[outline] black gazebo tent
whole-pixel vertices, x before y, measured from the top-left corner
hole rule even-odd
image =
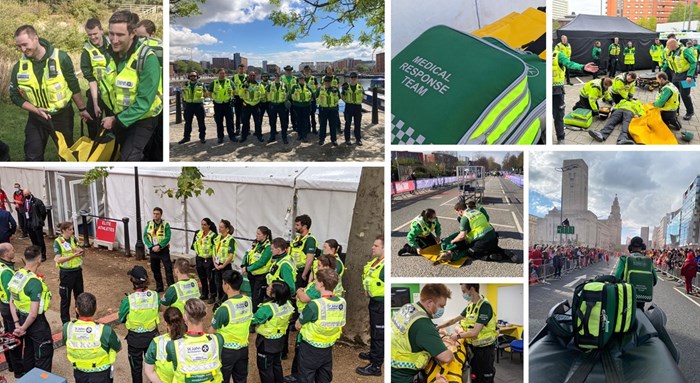
[[[572,47],[572,53],[571,60],[578,63],[584,64],[592,61],[592,49],[595,41],[601,41],[601,72],[606,69],[608,61],[608,48],[613,42],[614,37],[618,37],[621,48],[620,64],[623,64],[622,52],[628,41],[632,41],[636,49],[635,62],[635,69],[647,69],[652,67],[652,61],[648,50],[659,34],[644,28],[623,17],[616,17],[580,14],[567,25],[553,32],[554,40],[554,45],[558,44],[560,36],[566,35]],[[624,68],[618,68],[619,73]]]

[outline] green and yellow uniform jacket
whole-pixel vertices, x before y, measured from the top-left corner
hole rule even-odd
[[[661,70],[664,71],[669,67],[674,73],[679,74],[686,73],[686,77],[693,77],[696,70],[697,62],[693,50],[686,49],[685,47],[680,47],[674,51],[669,51],[664,64]],[[668,80],[673,81],[673,78]]]
[[[598,112],[598,107],[597,100],[603,98],[604,94],[602,83],[602,79],[595,79],[586,83],[580,92],[580,96],[588,99],[590,108],[593,112]]]
[[[87,373],[99,372],[107,370],[115,363],[117,351],[121,350],[121,343],[111,326],[96,323],[90,318],[81,318],[64,324],[62,332],[68,359],[74,369]]]
[[[75,237],[73,236],[66,240],[63,236],[58,236],[54,241],[53,248],[55,254],[62,257],[69,256],[73,255],[75,249],[78,248]],[[79,256],[62,263],[57,263],[56,266],[63,270],[69,271],[73,270],[77,270],[81,268],[83,260],[82,256]]]
[[[602,50],[600,47],[596,47],[594,46],[592,50],[592,57],[595,61],[596,60],[600,59],[600,55]]]
[[[166,360],[173,364],[174,376],[172,383],[187,383],[196,382],[219,383],[223,382],[221,357],[223,350],[224,339],[219,333],[209,334],[187,332],[184,337],[176,340],[170,340],[166,345]]]
[[[110,57],[107,53],[108,48],[110,45],[108,38],[104,35],[102,46],[98,47],[92,44],[89,39],[85,41],[82,53],[80,59],[80,67],[84,77],[89,82],[96,82],[100,80],[107,65],[107,61]]]
[[[553,53],[552,69],[553,69],[553,87],[563,86],[566,81],[565,73],[567,68],[573,70],[582,70],[584,67],[584,65],[572,62],[568,59],[564,53],[555,50]]]
[[[636,51],[635,47],[626,47],[624,50],[624,64],[627,65],[634,65],[635,63],[635,53]]]
[[[664,48],[661,44],[655,45],[657,44],[651,44],[649,52],[652,60],[660,65],[662,64],[663,60],[663,52]]]
[[[613,78],[613,83],[609,90],[610,94],[616,94],[620,95],[624,99],[631,98],[634,96],[635,88],[635,82],[633,81],[629,83],[626,82],[627,73],[623,73]]]
[[[136,290],[123,299],[120,305],[118,316],[121,323],[125,323],[127,330],[138,333],[144,333],[154,331],[160,321],[159,310],[161,302],[158,295],[155,291],[149,290]]]
[[[656,100],[653,105],[659,108],[663,111],[673,111],[677,110],[680,104],[679,100],[680,96],[679,90],[675,86],[675,85],[669,82],[662,87],[660,92]]]
[[[305,84],[303,86],[299,84],[294,84],[290,89],[290,98],[294,106],[301,107],[309,106],[312,99],[314,95],[310,88]]]
[[[173,364],[167,361],[166,347],[168,342],[171,340],[168,333],[156,337],[151,341],[144,357],[144,361],[146,364],[153,365],[156,373],[162,382],[172,382],[174,374]]]
[[[409,231],[407,235],[407,243],[411,246],[415,248],[419,247],[417,240],[417,238],[425,238],[429,236],[432,232],[435,232],[435,235],[439,237],[441,236],[441,225],[436,216],[435,222],[431,223],[427,222],[423,217],[419,215],[411,222]]]
[[[561,42],[560,42],[555,46],[555,50],[557,50],[560,52],[564,53],[567,58],[570,59],[571,57],[572,50],[571,46],[568,42],[565,44]]]
[[[81,92],[80,86],[74,71],[73,63],[67,53],[52,46],[47,40],[40,38],[39,42],[46,50],[46,54],[40,60],[36,61],[23,56],[13,67],[10,79],[10,98],[15,105],[21,107],[25,101],[37,107],[47,109],[52,115],[70,106],[72,96]]]
[[[143,235],[143,240],[147,248],[152,249],[155,245],[159,245],[162,249],[168,246],[171,238],[171,231],[169,223],[163,220],[159,223],[150,220],[145,227]]]

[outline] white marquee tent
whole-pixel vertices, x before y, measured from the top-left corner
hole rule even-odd
[[[268,226],[275,236],[291,239],[295,215],[308,214],[312,219],[311,233],[321,242],[333,237],[346,248],[347,246],[355,199],[361,171],[360,167],[201,167],[205,187],[213,188],[214,194],[182,200],[160,196],[156,191],[157,187],[175,188],[180,167],[139,168],[139,180],[142,228],[151,217],[152,208],[159,206],[164,210],[164,218],[174,228],[198,230],[202,218],[208,217],[217,223],[221,219],[229,219],[236,230],[235,236],[253,239],[258,226]],[[91,167],[76,165],[63,167],[51,166],[29,169],[17,167],[0,167],[0,184],[10,196],[13,183],[18,182],[24,187],[28,187],[47,204],[51,205],[54,224],[67,220],[73,220],[77,226],[81,226],[80,211],[87,211],[95,215],[116,218],[129,217],[130,246],[133,250],[136,239],[136,219],[134,167],[116,167],[109,169],[110,176],[90,186],[80,185],[84,172]],[[192,234],[173,229],[171,244],[171,253],[194,256],[190,248]],[[252,242],[245,240],[238,240],[237,263]],[[117,241],[120,248],[124,248],[124,224],[118,223],[117,228]],[[88,232],[94,234],[94,221],[90,221]]]

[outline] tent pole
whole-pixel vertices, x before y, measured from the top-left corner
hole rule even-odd
[[[136,208],[136,230],[137,228],[136,237],[135,252],[137,260],[145,260],[145,246],[142,239],[143,236],[141,218],[140,194],[139,187],[138,167],[134,167],[135,194]],[[128,231],[128,226],[124,228]],[[126,246],[130,246],[130,244],[126,244]]]

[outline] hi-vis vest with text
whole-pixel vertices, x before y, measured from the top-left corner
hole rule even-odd
[[[349,85],[348,87],[343,89],[343,101],[348,104],[362,104],[362,100],[364,96],[364,89],[359,83],[354,86],[354,91],[353,89],[353,85]]]
[[[150,332],[157,328],[159,321],[159,298],[157,293],[150,290],[144,291],[136,291],[128,295],[129,311],[125,325],[128,330],[139,333]]]
[[[228,103],[233,96],[233,84],[230,79],[226,79],[222,80],[216,79],[218,80],[214,80],[213,85],[212,98],[215,103]]]
[[[493,230],[492,226],[489,223],[484,214],[477,210],[468,210],[462,215],[468,220],[470,227],[470,232],[466,234],[468,242],[472,242],[481,238],[487,233]]]
[[[305,267],[307,254],[304,251],[305,245],[308,239],[311,238],[315,240],[315,237],[309,232],[303,237],[297,236],[291,244],[289,249],[292,260],[296,263],[296,267],[299,269],[303,269]]]
[[[116,115],[126,109],[134,103],[138,94],[139,75],[148,56],[156,55],[148,46],[141,44],[129,58],[120,72],[117,72],[117,65],[113,59],[107,65],[112,69],[106,73],[103,80],[108,85],[107,92],[102,93],[102,98]],[[140,119],[140,120],[157,116],[162,112],[162,97],[158,97],[162,92],[162,80],[161,82],[161,88],[157,91],[150,108]]]
[[[54,113],[66,107],[71,102],[72,94],[60,66],[59,49],[53,47],[53,52],[46,62],[41,83],[37,79],[33,69],[33,61],[24,56],[20,59],[17,74],[17,83],[19,90],[19,94],[28,102],[36,107],[47,109],[50,113]]]
[[[336,88],[330,88],[326,89],[321,89],[318,96],[317,103],[321,108],[337,108],[339,103],[340,98],[338,92]]]
[[[266,322],[257,326],[256,327],[256,332],[267,339],[278,339],[284,336],[289,325],[289,320],[294,312],[294,308],[288,300],[284,305],[281,306],[274,302],[270,301],[263,304],[259,307],[268,306],[274,315]]]
[[[391,360],[390,364],[391,368],[419,370],[423,368],[427,363],[431,356],[427,351],[413,352],[409,337],[409,331],[412,325],[418,320],[424,318],[430,319],[430,317],[424,309],[415,303],[405,305],[393,315],[391,327]]]
[[[167,224],[165,220],[161,220],[161,223],[156,232],[154,221],[150,220],[148,224],[147,230],[150,241],[154,245],[160,244],[161,241],[165,239],[166,233],[166,228]]]
[[[487,325],[483,326],[477,337],[478,338],[467,338],[466,341],[476,347],[482,347],[490,345],[496,341],[498,334],[496,327],[496,316],[494,312]],[[482,296],[480,300],[476,303],[470,303],[466,309],[466,316],[460,323],[464,331],[469,331],[476,325],[480,308],[484,303],[488,303],[488,300]]]
[[[81,320],[77,320],[68,323],[66,330],[66,338],[65,342],[68,360],[70,361],[74,369],[87,373],[105,371],[115,362],[117,351],[110,349],[108,353],[102,346],[101,342],[101,338],[105,325]]]
[[[229,254],[230,243],[233,239],[233,236],[231,234],[227,234],[227,235],[224,239],[220,234],[217,238],[214,247],[215,250],[214,255],[214,262],[218,264],[223,264],[229,257],[233,258],[235,255],[236,247],[236,243],[234,239],[233,253]],[[231,263],[233,260],[231,258]]]
[[[182,338],[175,340],[174,345],[177,362],[173,383],[192,383],[196,382],[219,383],[223,381],[221,370],[221,356],[219,350],[219,338],[213,335],[206,334],[202,336],[194,336],[186,335]]]
[[[202,103],[204,99],[204,86],[201,82],[197,81],[194,85],[194,90],[192,90],[190,82],[187,82],[185,87],[182,89],[183,97],[184,102],[191,103]]]
[[[664,105],[660,109],[663,111],[673,111],[678,110],[680,103],[679,98],[680,100],[680,95],[679,91],[673,83],[669,82],[661,89],[659,96],[662,94],[664,89],[668,88],[672,93],[671,97],[669,97]]]
[[[170,306],[178,308],[180,312],[184,314],[184,307],[187,300],[192,299],[199,298],[200,295],[198,283],[194,278],[191,278],[186,280],[176,282],[173,286],[175,290],[177,298],[177,300]]]
[[[88,40],[86,40],[83,46],[84,50],[87,51],[90,61],[92,70],[92,74],[95,79],[99,82],[102,78],[105,72],[107,65],[107,56],[101,52],[99,48],[94,45]]]
[[[249,266],[255,263],[262,257],[262,253],[270,246],[270,242],[271,241],[267,240],[262,243],[254,244],[252,248],[247,252],[246,257],[246,264]],[[272,265],[272,258],[271,256],[267,263],[258,269],[252,270],[249,272],[253,275],[259,275],[266,274],[270,269]]]
[[[51,294],[47,286],[42,279],[37,276],[36,274],[25,269],[18,269],[8,284],[8,289],[14,302],[14,304],[18,311],[26,315],[30,314],[31,305],[31,301],[30,297],[26,295],[24,289],[30,280],[36,279],[42,284],[42,290],[39,305],[38,315],[45,313],[48,309],[51,298]]]
[[[217,329],[217,333],[221,334],[224,340],[224,348],[233,349],[239,349],[248,346],[248,341],[250,326],[253,318],[252,307],[252,302],[250,298],[246,296],[242,296],[237,298],[230,298],[222,303],[218,310],[228,310],[229,321],[227,325],[221,328]]]
[[[71,236],[70,240],[67,241],[63,236],[58,236],[55,241],[61,249],[60,257],[72,256],[74,252],[73,249],[77,248],[78,246],[75,241],[75,237]],[[65,262],[56,264],[58,268],[65,269],[76,269],[81,267],[83,259],[82,256],[71,259]]]
[[[342,298],[338,297],[336,301],[326,298],[320,298],[309,302],[309,305],[314,304],[318,307],[318,320],[313,322],[308,322],[302,325],[300,333],[304,341],[317,348],[327,348],[333,346],[340,337],[342,333],[342,329],[346,322],[346,301]]]
[[[266,94],[266,100],[274,104],[280,104],[286,102],[288,97],[288,89],[285,84],[281,82],[277,83],[276,82],[272,82]]]

